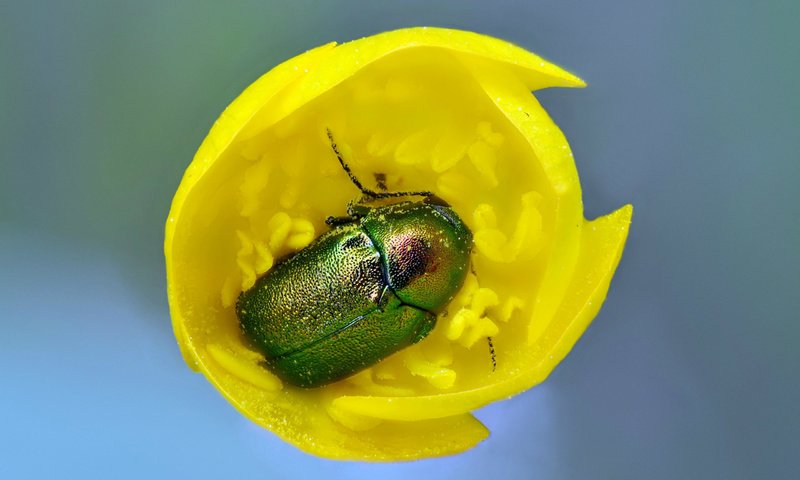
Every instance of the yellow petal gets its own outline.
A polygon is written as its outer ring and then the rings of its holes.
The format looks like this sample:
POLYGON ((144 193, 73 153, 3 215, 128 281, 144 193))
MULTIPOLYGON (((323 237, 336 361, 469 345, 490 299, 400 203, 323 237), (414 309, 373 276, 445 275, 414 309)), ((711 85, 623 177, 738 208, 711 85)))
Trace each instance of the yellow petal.
POLYGON ((385 33, 338 46, 328 44, 291 59, 258 79, 222 113, 187 169, 173 202, 164 235, 168 293, 175 334, 187 364, 199 371, 244 415, 305 451, 330 458, 390 461, 452 454, 471 448, 489 433, 469 412, 487 403, 522 391, 543 379, 571 347, 599 309, 623 246, 630 216, 629 207, 590 223, 583 220, 578 176, 566 140, 529 91, 552 86, 584 86, 580 79, 510 43, 473 33, 433 28, 414 28, 385 33), (517 259, 495 263, 477 247, 472 259, 475 271, 450 306, 454 317, 460 309, 474 316, 450 342, 446 326, 459 322, 443 313, 437 329, 410 353, 400 352, 363 373, 325 387, 308 391, 282 383, 263 368, 261 355, 248 349, 232 307, 240 287, 246 288, 280 256, 305 247, 324 227, 325 215, 341 215, 357 194, 332 156, 324 131, 327 126, 337 133, 344 154, 365 183, 373 184, 368 172, 382 173, 393 190, 432 189, 449 201, 473 229, 498 230, 486 243, 509 247, 517 259), (493 371, 479 338, 492 334, 497 355, 497 371, 493 371), (430 110, 431 97, 445 107, 430 110))

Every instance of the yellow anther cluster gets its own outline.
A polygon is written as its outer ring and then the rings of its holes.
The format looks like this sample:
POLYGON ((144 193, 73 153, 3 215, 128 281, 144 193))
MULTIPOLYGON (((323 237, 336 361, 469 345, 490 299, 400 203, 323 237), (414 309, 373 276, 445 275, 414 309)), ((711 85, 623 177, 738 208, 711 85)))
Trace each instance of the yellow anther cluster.
POLYGON ((473 274, 469 274, 465 286, 453 301, 452 306, 459 307, 451 317, 447 319, 446 336, 449 340, 457 342, 464 347, 471 348, 479 339, 489 337, 497 334, 499 329, 495 322, 487 316, 487 309, 499 305, 499 299, 497 293, 491 289, 479 286, 477 277, 473 274))
POLYGON ((443 133, 430 153, 431 165, 434 172, 441 173, 446 171, 456 166, 460 160, 464 157, 468 143, 468 138, 458 132, 451 131, 443 133))
POLYGON ((439 176, 436 184, 437 190, 442 197, 450 199, 454 206, 458 204, 467 192, 475 191, 473 180, 462 173, 455 171, 448 171, 439 176))
POLYGON ((245 171, 244 179, 240 186, 241 199, 240 216, 248 217, 258 212, 262 204, 261 199, 263 190, 268 186, 273 163, 265 159, 254 164, 245 171))
POLYGON ((542 216, 538 209, 538 205, 542 198, 540 194, 532 191, 521 195, 521 212, 517 220, 514 224, 514 229, 510 239, 498 226, 498 220, 494 207, 488 204, 480 204, 473 213, 473 228, 475 247, 479 253, 494 262, 509 263, 518 259, 525 260, 531 260, 541 248, 542 232, 542 216))
POLYGON ((498 184, 496 173, 496 168, 498 160, 494 148, 484 141, 480 140, 475 142, 468 148, 467 153, 472 164, 490 186, 495 188, 498 184))
POLYGON ((493 147, 497 148, 503 145, 506 137, 501 133, 494 131, 491 123, 487 121, 480 121, 477 126, 476 131, 480 138, 493 147))
POLYGON ((429 152, 435 141, 436 136, 434 132, 430 130, 422 130, 408 136, 398 143, 395 149, 394 158, 397 163, 401 165, 417 165, 429 158, 429 152))

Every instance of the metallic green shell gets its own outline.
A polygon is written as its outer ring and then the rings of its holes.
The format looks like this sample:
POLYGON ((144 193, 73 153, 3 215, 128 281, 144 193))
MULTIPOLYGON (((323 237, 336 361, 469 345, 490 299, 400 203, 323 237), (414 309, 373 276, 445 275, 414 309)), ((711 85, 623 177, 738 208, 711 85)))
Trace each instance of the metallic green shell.
POLYGON ((444 307, 461 287, 468 267, 471 238, 469 231, 449 208, 419 203, 407 203, 374 208, 364 217, 352 224, 339 227, 319 237, 307 247, 277 264, 238 298, 236 309, 243 332, 265 355, 267 365, 283 380, 301 387, 316 387, 347 377, 424 338, 434 327, 436 320, 435 312, 444 307))

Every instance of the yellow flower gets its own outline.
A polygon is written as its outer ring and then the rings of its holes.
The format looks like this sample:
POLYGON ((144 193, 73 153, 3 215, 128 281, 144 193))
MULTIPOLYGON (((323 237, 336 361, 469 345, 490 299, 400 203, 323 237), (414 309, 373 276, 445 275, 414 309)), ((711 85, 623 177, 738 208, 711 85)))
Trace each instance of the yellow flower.
POLYGON ((255 82, 223 112, 189 166, 174 199, 166 228, 165 248, 170 306, 176 337, 188 365, 205 375, 242 414, 307 452, 334 459, 399 460, 452 454, 472 447, 488 435, 488 430, 469 413, 476 408, 521 392, 544 380, 579 338, 601 306, 625 243, 632 209, 628 206, 591 222, 583 218, 580 185, 568 143, 529 91, 552 86, 581 87, 582 80, 507 42, 468 32, 431 28, 415 28, 385 33, 340 45, 326 44, 281 64, 255 82), (234 300, 280 257, 303 248, 325 229, 324 218, 344 214, 347 202, 360 196, 333 156, 325 129, 330 128, 356 175, 375 189, 375 173, 383 173, 388 190, 432 190, 449 202, 474 232, 473 271, 428 338, 343 381, 309 391, 284 384, 261 364, 263 357, 244 342, 233 306, 234 300))

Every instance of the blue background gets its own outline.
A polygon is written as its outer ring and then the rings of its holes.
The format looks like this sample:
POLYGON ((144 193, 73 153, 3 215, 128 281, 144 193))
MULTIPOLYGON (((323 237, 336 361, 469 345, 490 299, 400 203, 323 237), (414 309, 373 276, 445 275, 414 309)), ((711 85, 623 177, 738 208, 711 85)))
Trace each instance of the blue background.
POLYGON ((0 2, 0 456, 0 478, 436 478, 639 479, 712 478, 797 478, 799 445, 800 235, 800 106, 799 3, 795 1, 500 1, 220 2, 151 0, 134 2, 0 2), (502 37, 555 61, 589 81, 587 90, 545 90, 538 95, 572 143, 583 185, 586 214, 590 219, 630 202, 636 207, 629 243, 603 310, 570 355, 542 386, 476 412, 492 431, 490 439, 463 455, 401 464, 368 464, 327 461, 306 455, 241 417, 205 380, 185 367, 172 336, 167 306, 162 251, 163 222, 184 168, 219 113, 243 88, 279 62, 330 40, 344 41, 390 29, 417 25, 457 27, 502 37))

